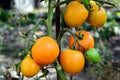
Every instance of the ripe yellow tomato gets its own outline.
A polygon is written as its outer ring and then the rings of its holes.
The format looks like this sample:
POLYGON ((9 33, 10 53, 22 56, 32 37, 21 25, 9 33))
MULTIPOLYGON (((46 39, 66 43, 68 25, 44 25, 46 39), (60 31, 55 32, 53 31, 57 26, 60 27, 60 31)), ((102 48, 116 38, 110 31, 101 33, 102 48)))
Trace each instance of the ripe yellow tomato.
POLYGON ((90 4, 93 6, 91 6, 89 14, 87 19, 88 23, 95 27, 102 27, 105 23, 107 19, 107 17, 105 9, 101 6, 99 6, 93 3, 90 4))
POLYGON ((33 59, 28 56, 24 59, 23 60, 21 63, 21 68, 20 66, 22 74, 27 77, 32 77, 38 73, 41 68, 40 65, 37 64, 33 59))
POLYGON ((86 20, 88 16, 88 12, 86 8, 85 9, 84 5, 77 1, 71 1, 67 6, 64 12, 64 18, 65 22, 68 26, 73 28, 81 26, 85 21, 86 20))
POLYGON ((31 52, 32 52, 32 56, 35 61, 41 65, 47 65, 53 63, 51 62, 55 62, 53 61, 58 57, 59 53, 59 47, 56 41, 52 38, 48 36, 42 36, 44 37, 40 37, 35 43, 32 47, 31 52))
POLYGON ((60 55, 60 62, 62 66, 64 71, 68 73, 73 75, 77 74, 83 70, 85 62, 85 59, 82 53, 79 51, 67 49, 65 50, 63 50, 60 55))

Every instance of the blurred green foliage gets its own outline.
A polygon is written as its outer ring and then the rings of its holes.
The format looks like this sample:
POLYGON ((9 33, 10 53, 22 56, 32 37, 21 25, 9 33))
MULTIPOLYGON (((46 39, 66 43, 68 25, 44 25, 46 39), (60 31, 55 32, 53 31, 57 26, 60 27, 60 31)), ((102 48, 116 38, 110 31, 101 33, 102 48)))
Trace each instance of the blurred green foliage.
POLYGON ((14 12, 13 10, 8 10, 10 11, 6 10, 3 10, 1 7, 0 10, 0 26, 5 25, 18 26, 16 25, 25 26, 32 23, 35 24, 38 19, 38 15, 34 13, 29 13, 23 14, 14 12))
POLYGON ((9 11, 5 10, 4 11, 1 7, 0 9, 0 21, 7 22, 9 21, 12 16, 9 14, 9 11))

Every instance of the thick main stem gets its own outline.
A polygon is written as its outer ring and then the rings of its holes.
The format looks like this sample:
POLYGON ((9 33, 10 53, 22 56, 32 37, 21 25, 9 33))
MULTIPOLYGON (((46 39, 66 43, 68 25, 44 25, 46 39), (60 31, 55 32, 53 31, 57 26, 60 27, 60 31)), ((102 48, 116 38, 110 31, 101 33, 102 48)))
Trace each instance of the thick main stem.
MULTIPOLYGON (((52 37, 52 23, 53 13, 52 0, 49 0, 48 3, 48 13, 47 17, 48 17, 46 21, 47 31, 48 36, 52 37)), ((57 58, 54 63, 56 70, 61 80, 66 80, 66 78, 62 70, 62 68, 57 58)), ((60 25, 60 24, 59 23, 59 25, 60 25)))
POLYGON ((60 64, 58 60, 56 59, 55 63, 54 61, 55 67, 56 68, 59 78, 56 79, 58 80, 66 80, 66 77, 64 73, 60 64))
MULTIPOLYGON (((58 6, 55 8, 55 12, 56 22, 56 37, 58 41, 58 36, 60 33, 60 6, 58 6)), ((64 73, 60 64, 58 60, 57 60, 54 62, 55 66, 55 67, 57 71, 57 80, 66 80, 66 77, 64 73)), ((59 0, 58 0, 57 3, 61 1, 59 0)), ((59 46, 60 48, 60 43, 59 46)))
POLYGON ((47 30, 48 36, 51 36, 52 38, 52 23, 53 13, 52 2, 51 4, 52 0, 49 0, 48 3, 48 13, 47 17, 48 17, 46 21, 47 30))
MULTIPOLYGON (((56 22, 56 38, 58 42, 58 39, 60 37, 58 37, 60 33, 60 6, 58 6, 55 8, 55 12, 56 22)), ((64 73, 60 64, 58 60, 56 60, 55 63, 54 61, 55 67, 57 71, 57 80, 66 80, 66 77, 64 73)), ((59 0, 57 0, 57 3, 61 1, 59 0)), ((59 43, 59 48, 60 46, 60 45, 59 43)), ((60 43, 60 40, 59 42, 60 43)))
MULTIPOLYGON (((55 8, 55 12, 56 22, 56 37, 57 39, 60 32, 60 6, 58 6, 55 8)), ((61 0, 56 1, 59 2, 61 0)))

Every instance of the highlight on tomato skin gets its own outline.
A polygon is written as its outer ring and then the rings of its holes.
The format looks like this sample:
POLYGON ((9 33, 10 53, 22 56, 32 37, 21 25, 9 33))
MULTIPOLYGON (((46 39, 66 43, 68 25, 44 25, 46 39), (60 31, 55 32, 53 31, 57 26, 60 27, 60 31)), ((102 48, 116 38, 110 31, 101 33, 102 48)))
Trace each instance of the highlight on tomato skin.
POLYGON ((61 64, 64 71, 70 74, 74 75, 80 73, 84 68, 85 63, 85 59, 83 53, 82 53, 79 51, 74 50, 70 49, 66 49, 62 51, 60 55, 60 58, 59 59, 61 64))

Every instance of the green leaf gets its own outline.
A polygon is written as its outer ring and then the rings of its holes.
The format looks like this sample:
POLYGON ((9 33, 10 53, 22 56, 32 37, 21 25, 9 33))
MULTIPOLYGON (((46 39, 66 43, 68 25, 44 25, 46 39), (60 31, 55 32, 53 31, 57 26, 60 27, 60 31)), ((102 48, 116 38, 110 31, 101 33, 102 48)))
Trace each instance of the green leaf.
POLYGON ((49 71, 47 70, 48 69, 42 68, 42 73, 43 73, 40 77, 39 75, 40 78, 45 77, 48 75, 49 71))
POLYGON ((90 0, 82 0, 82 2, 86 8, 87 10, 89 8, 90 0))

